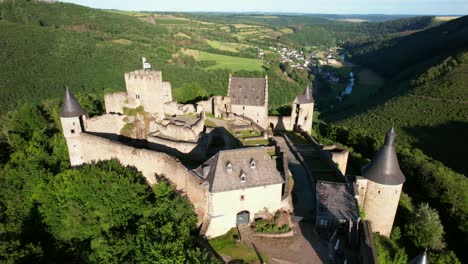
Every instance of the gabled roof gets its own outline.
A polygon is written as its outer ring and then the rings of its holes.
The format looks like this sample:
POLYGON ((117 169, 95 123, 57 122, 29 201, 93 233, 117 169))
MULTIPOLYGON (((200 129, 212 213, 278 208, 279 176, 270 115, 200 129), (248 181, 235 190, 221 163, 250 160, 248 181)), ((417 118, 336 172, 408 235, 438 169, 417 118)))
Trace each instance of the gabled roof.
POLYGON ((85 113, 74 96, 67 87, 66 90, 61 110, 59 116, 65 118, 78 117, 84 115, 85 113))
POLYGON ((299 104, 303 104, 314 103, 314 100, 312 96, 311 90, 309 86, 307 86, 303 94, 298 96, 295 98, 294 103, 299 104))
POLYGON ((415 258, 408 263, 410 264, 427 264, 429 263, 426 251, 425 251, 419 255, 415 258))
POLYGON ((263 147, 255 147, 251 148, 246 148, 221 151, 198 167, 194 171, 198 176, 206 180, 209 184, 209 191, 213 193, 241 189, 251 188, 261 186, 277 184, 283 183, 283 179, 276 168, 276 162, 271 158, 263 147), (242 183, 240 177, 243 172, 246 176, 246 182, 242 183), (250 167, 252 159, 255 160, 255 168, 250 167), (232 164, 232 170, 228 172, 227 165, 232 164))
POLYGON ((362 176, 372 181, 380 184, 389 185, 399 185, 405 183, 405 177, 400 169, 394 146, 396 138, 396 133, 393 127, 387 132, 384 144, 374 157, 370 163, 365 166, 361 169, 362 176))
POLYGON ((250 78, 230 77, 230 84, 229 88, 228 95, 231 99, 231 103, 235 105, 263 106, 265 105, 265 92, 267 88, 267 78, 250 78))

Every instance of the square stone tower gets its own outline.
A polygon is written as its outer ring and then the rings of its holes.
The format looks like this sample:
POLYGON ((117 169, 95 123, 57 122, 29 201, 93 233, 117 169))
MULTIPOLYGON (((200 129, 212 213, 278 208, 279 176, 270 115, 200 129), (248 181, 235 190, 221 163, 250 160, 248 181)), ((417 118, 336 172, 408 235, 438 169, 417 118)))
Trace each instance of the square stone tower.
POLYGON ((164 103, 172 101, 171 83, 162 81, 162 75, 161 71, 142 70, 138 70, 131 72, 125 74, 125 78, 127 93, 127 98, 129 107, 135 108, 140 106, 144 107, 145 111, 153 114, 164 115, 164 103))
POLYGON ((291 120, 295 128, 300 128, 309 133, 312 128, 313 118, 314 104, 314 100, 312 96, 311 90, 308 85, 305 90, 303 95, 300 95, 296 97, 293 103, 292 111, 291 120))

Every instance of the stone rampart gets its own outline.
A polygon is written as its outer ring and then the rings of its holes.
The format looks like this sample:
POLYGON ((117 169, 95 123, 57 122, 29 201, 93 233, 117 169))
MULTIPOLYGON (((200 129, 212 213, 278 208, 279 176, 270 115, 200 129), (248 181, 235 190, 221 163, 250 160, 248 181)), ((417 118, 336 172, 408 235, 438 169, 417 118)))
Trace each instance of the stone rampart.
POLYGON ((151 185, 157 183, 159 177, 163 177, 167 179, 179 190, 185 193, 193 205, 200 221, 202 221, 204 215, 207 211, 207 202, 208 192, 204 185, 204 180, 194 174, 174 158, 164 153, 144 149, 140 149, 129 146, 110 140, 85 133, 81 133, 80 137, 80 141, 82 148, 84 163, 91 163, 104 160, 118 159, 123 166, 132 166, 139 170, 151 185))

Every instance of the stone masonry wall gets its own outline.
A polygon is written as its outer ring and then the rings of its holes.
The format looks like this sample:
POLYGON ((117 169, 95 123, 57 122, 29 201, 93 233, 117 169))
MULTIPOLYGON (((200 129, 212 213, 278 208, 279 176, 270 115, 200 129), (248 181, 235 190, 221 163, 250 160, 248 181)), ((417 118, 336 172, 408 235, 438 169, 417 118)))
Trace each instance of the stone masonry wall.
POLYGON ((207 211, 207 197, 208 193, 204 185, 204 180, 196 176, 177 160, 164 153, 135 148, 96 136, 81 132, 80 141, 82 148, 84 163, 91 163, 103 160, 117 159, 123 165, 133 166, 140 171, 151 185, 157 183, 157 176, 163 176, 173 183, 177 190, 183 191, 187 195, 194 207, 200 222, 203 218, 203 216, 207 211))
POLYGON ((109 93, 105 94, 104 99, 105 103, 106 113, 118 113, 122 114, 123 112, 123 108, 127 99, 127 93, 125 92, 115 92, 113 93, 109 93))
POLYGON ((391 232, 401 193, 402 185, 394 185, 392 186, 379 184, 368 180, 367 185, 367 190, 364 201, 363 208, 367 219, 370 223, 373 231, 390 238, 391 232))
POLYGON ((239 116, 245 116, 251 119, 260 126, 264 129, 268 128, 269 123, 268 120, 268 109, 264 106, 252 106, 236 105, 232 105, 231 107, 232 113, 233 113, 239 116))

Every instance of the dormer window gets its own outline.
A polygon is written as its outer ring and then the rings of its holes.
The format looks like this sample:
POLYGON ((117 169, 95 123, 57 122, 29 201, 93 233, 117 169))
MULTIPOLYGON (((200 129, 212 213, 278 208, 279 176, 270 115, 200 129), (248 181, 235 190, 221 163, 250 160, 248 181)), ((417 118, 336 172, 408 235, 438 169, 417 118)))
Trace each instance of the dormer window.
POLYGON ((250 167, 253 169, 257 168, 256 167, 256 161, 253 159, 251 159, 250 163, 250 167))
POLYGON ((226 169, 228 173, 232 173, 232 165, 229 161, 226 166, 226 169))
POLYGON ((240 182, 243 183, 245 183, 247 178, 247 177, 244 172, 241 172, 240 178, 240 182))

